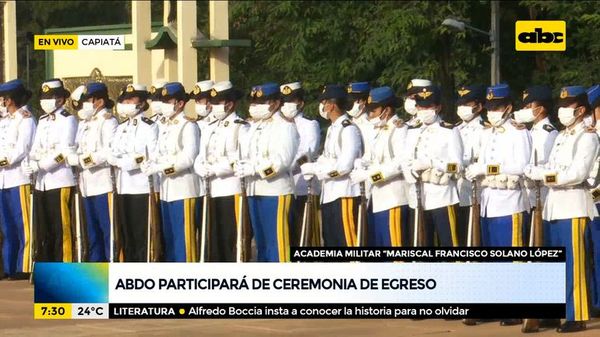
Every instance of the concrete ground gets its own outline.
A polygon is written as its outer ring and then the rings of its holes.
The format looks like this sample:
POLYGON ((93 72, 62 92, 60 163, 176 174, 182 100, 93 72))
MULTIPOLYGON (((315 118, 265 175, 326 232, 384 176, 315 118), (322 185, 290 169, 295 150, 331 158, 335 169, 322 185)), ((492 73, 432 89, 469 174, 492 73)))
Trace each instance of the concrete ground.
MULTIPOLYGON (((520 336, 520 327, 501 327, 496 321, 472 327, 465 326, 458 321, 432 320, 280 320, 267 319, 247 320, 113 320, 33 320, 33 287, 26 281, 0 281, 0 336, 58 336, 62 337, 71 336, 191 336, 309 336, 313 337, 346 336, 441 336, 474 336, 497 337, 520 336)), ((600 337, 600 318, 588 323, 588 331, 572 334, 568 336, 587 337, 600 337)), ((548 329, 531 336, 565 336, 548 329)))

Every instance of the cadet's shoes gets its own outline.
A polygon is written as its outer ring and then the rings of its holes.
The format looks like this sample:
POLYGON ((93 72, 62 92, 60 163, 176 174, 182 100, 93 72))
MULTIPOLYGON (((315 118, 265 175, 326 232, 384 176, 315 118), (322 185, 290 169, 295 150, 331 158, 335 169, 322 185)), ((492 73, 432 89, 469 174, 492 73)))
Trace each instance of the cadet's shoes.
POLYGON ((586 329, 586 325, 585 322, 577 321, 566 321, 566 322, 559 326, 556 330, 557 332, 562 333, 566 333, 582 331, 586 329))
POLYGON ((462 323, 468 326, 473 326, 477 324, 477 320, 473 319, 464 319, 463 318, 462 323))
POLYGON ((501 320, 500 323, 501 326, 510 326, 522 324, 522 319, 503 319, 505 320, 501 320))
POLYGON ((558 327, 562 324, 561 323, 560 319, 544 319, 540 320, 540 328, 553 328, 558 327))

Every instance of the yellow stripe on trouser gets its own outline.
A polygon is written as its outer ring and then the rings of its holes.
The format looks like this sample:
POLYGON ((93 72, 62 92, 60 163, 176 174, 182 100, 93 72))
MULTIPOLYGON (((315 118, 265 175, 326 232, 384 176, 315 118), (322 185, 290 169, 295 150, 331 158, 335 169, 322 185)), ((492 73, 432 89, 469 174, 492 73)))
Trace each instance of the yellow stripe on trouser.
POLYGON ((341 198, 342 210, 342 220, 343 228, 347 246, 351 247, 355 246, 356 242, 356 232, 354 220, 353 209, 353 198, 341 198))
POLYGON ((396 233, 395 212, 395 208, 393 208, 388 210, 388 224, 389 228, 390 244, 392 246, 396 246, 396 233))
POLYGON ((452 244, 453 247, 458 247, 457 229, 456 226, 456 216, 454 204, 449 206, 447 206, 450 229, 452 244))
POLYGON ((512 215, 512 246, 515 247, 519 247, 523 246, 522 237, 522 225, 523 221, 522 217, 522 213, 517 213, 512 215))
POLYGON ((402 246, 402 230, 401 225, 402 219, 401 214, 401 210, 398 206, 389 210, 389 220, 390 242, 391 246, 398 247, 402 246))
POLYGON ((278 196, 278 201, 277 222, 276 226, 277 232, 279 262, 287 262, 289 259, 289 210, 291 202, 291 195, 278 196))
POLYGON ((240 206, 240 194, 235 194, 234 197, 234 214, 235 218, 236 230, 240 220, 241 214, 239 214, 240 206))
POLYGON ((192 198, 184 200, 184 228, 185 242, 186 258, 186 262, 196 262, 196 247, 194 226, 195 204, 195 199, 192 198))
POLYGON ((585 262, 585 246, 584 242, 586 222, 587 222, 585 218, 576 218, 572 220, 572 238, 573 260, 573 294, 574 316, 575 321, 584 321, 589 320, 589 316, 587 292, 587 284, 585 262))
POLYGON ((60 195, 61 221, 62 219, 62 235, 63 257, 63 262, 72 262, 72 244, 71 223, 69 205, 70 196, 71 192, 71 188, 65 187, 66 188, 61 188, 60 195))
POLYGON ((22 217, 24 236, 24 243, 22 261, 22 272, 27 273, 31 272, 30 269, 30 243, 30 228, 31 222, 29 215, 31 205, 29 201, 30 191, 30 185, 21 185, 20 188, 20 200, 22 217))

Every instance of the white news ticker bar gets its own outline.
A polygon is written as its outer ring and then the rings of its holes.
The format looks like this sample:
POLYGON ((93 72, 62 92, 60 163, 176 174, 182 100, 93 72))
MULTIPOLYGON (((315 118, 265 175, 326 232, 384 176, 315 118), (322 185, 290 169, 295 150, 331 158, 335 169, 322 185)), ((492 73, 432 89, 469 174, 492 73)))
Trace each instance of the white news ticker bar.
POLYGON ((78 50, 125 50, 125 35, 78 35, 78 50))
POLYGON ((234 263, 171 263, 149 264, 127 263, 109 264, 109 303, 116 303, 565 303, 565 263, 444 263, 234 263), (269 279, 272 287, 278 279, 353 279, 359 289, 325 290, 309 290, 252 289, 253 279, 269 279), (160 279, 177 283, 179 279, 221 279, 241 281, 244 276, 251 290, 210 289, 159 289, 160 279), (418 290, 380 289, 360 289, 361 279, 435 279, 435 288, 418 290), (137 284, 154 284, 154 288, 128 289, 115 289, 120 279, 122 283, 129 279, 131 284, 137 279, 137 284))
POLYGON ((109 307, 108 303, 99 303, 95 304, 89 303, 73 303, 71 307, 71 319, 109 319, 109 307))

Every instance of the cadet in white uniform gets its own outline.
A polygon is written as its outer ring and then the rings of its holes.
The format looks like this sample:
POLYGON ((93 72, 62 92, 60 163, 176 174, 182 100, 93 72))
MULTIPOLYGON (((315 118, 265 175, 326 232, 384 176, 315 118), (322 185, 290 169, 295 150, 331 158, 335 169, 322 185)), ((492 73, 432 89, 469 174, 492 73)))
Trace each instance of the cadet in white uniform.
POLYGON ((161 109, 162 105, 161 97, 162 89, 167 82, 163 80, 156 80, 152 85, 149 90, 150 109, 149 107, 150 112, 148 117, 154 122, 156 122, 159 127, 163 125, 165 120, 162 115, 161 109))
MULTIPOLYGON (((553 110, 552 97, 552 92, 550 88, 546 86, 533 86, 524 90, 522 95, 523 109, 514 112, 515 121, 529 126, 532 144, 531 157, 528 163, 534 165, 537 157, 537 165, 543 165, 546 163, 555 139, 558 134, 558 130, 552 125, 548 117, 553 110)), ((524 180, 530 206, 532 210, 536 207, 536 195, 535 184, 529 179, 524 180)), ((531 211, 527 217, 531 219, 525 223, 525 238, 524 243, 527 245, 529 241, 531 227, 533 219, 531 211)), ((540 187, 540 197, 543 205, 548 190, 544 185, 540 187)))
POLYGON ((121 92, 117 100, 117 112, 128 118, 118 126, 111 145, 111 155, 108 163, 118 168, 116 177, 117 201, 121 241, 123 249, 124 262, 143 262, 147 261, 148 210, 150 189, 148 177, 142 173, 140 166, 146 158, 146 154, 154 153, 158 136, 158 125, 150 119, 142 115, 149 107, 147 100, 149 94, 144 85, 136 84, 128 84, 121 92))
POLYGON ((196 102, 202 97, 206 99, 210 106, 213 122, 207 127, 202 130, 202 134, 199 153, 194 164, 195 171, 206 184, 210 184, 210 205, 213 212, 210 220, 208 261, 215 262, 236 262, 236 232, 238 221, 240 217, 239 210, 241 187, 239 178, 234 175, 233 165, 239 158, 239 140, 243 138, 249 126, 236 112, 238 102, 242 95, 240 91, 234 88, 230 81, 223 81, 215 84, 207 92, 204 87, 197 95, 201 95, 206 92, 205 96, 195 96, 196 102))
POLYGON ((112 114, 113 103, 108 97, 108 90, 105 84, 97 82, 91 82, 86 85, 81 101, 82 108, 78 113, 81 120, 78 127, 76 138, 77 147, 67 158, 68 165, 82 167, 79 184, 83 200, 83 206, 85 216, 88 247, 88 262, 107 262, 110 258, 111 238, 112 223, 111 218, 113 196, 113 191, 111 166, 106 162, 110 155, 110 145, 114 136, 118 123, 112 114))
POLYGON ((30 177, 21 170, 21 162, 26 159, 31 147, 36 128, 36 124, 26 105, 32 94, 29 90, 25 88, 20 80, 14 80, 0 85, 0 96, 2 100, 0 107, 0 229, 2 233, 2 259, 3 271, 10 279, 17 279, 26 277, 26 273, 30 273, 30 246, 31 242, 30 233, 31 219, 29 218, 31 185, 30 177))
POLYGON ((527 176, 533 180, 542 181, 549 189, 544 206, 543 214, 545 243, 547 246, 566 247, 566 321, 556 330, 560 332, 572 332, 584 330, 590 314, 588 270, 589 264, 589 233, 587 227, 588 222, 598 215, 594 202, 585 185, 598 155, 599 143, 595 129, 587 128, 582 119, 591 112, 585 88, 581 86, 569 86, 561 89, 558 116, 560 121, 566 128, 556 137, 555 142, 546 164, 542 166, 529 166, 526 171, 527 176))
MULTIPOLYGON (((486 111, 484 110, 486 88, 482 85, 461 86, 457 91, 458 96, 456 101, 457 109, 457 114, 461 120, 456 127, 460 134, 463 145, 463 167, 466 167, 477 159, 479 155, 479 146, 481 137, 484 127, 481 115, 486 111)), ((457 211, 457 229, 459 246, 465 246, 467 241, 467 237, 470 207, 472 204, 472 185, 471 181, 465 178, 464 173, 459 176, 457 183, 458 193, 460 202, 457 211)), ((479 187, 478 192, 482 191, 479 187)))
POLYGON ((257 262, 284 262, 289 261, 289 231, 290 209, 294 191, 294 184, 291 170, 293 163, 294 157, 298 150, 299 136, 295 124, 284 119, 279 112, 282 104, 278 85, 272 82, 255 87, 251 95, 250 115, 256 120, 251 126, 248 135, 242 145, 243 160, 236 165, 236 176, 246 178, 249 209, 250 216, 257 249, 257 262))
MULTIPOLYGON (((284 102, 281 111, 283 118, 296 124, 297 129, 299 136, 299 143, 298 150, 295 155, 291 170, 293 174, 295 188, 291 211, 290 240, 292 246, 299 245, 303 215, 308 193, 308 182, 301 173, 300 166, 308 161, 314 162, 318 156, 320 141, 320 128, 319 123, 315 120, 307 118, 303 112, 305 104, 304 98, 305 94, 300 82, 294 82, 280 86, 280 91, 284 102)), ((311 192, 314 195, 320 195, 320 185, 317 179, 312 179, 311 192)), ((317 239, 320 238, 320 233, 315 233, 319 226, 314 226, 313 238, 317 239)), ((317 215, 317 209, 312 213, 317 215)), ((317 216, 313 223, 319 220, 317 216)), ((316 202, 312 204, 317 208, 316 202)))
MULTIPOLYGON (((417 108, 417 124, 408 127, 407 138, 403 152, 404 157, 403 164, 404 176, 411 185, 409 193, 409 205, 415 211, 417 207, 416 183, 415 175, 421 174, 422 185, 421 192, 422 207, 424 211, 425 241, 427 246, 433 246, 435 237, 439 238, 439 246, 450 247, 458 245, 458 235, 456 225, 456 207, 459 202, 456 184, 456 178, 463 168, 462 162, 463 150, 459 132, 452 124, 442 121, 439 115, 441 108, 441 96, 440 89, 436 86, 428 86, 422 88, 415 96, 417 108)), ((410 224, 413 233, 415 219, 413 211, 410 224)))
POLYGON ((150 155, 150 161, 146 161, 141 165, 142 172, 149 176, 159 173, 160 179, 161 220, 164 243, 164 256, 166 262, 197 262, 197 255, 195 234, 196 222, 200 215, 200 205, 197 201, 201 191, 200 181, 193 171, 193 165, 199 150, 200 136, 197 124, 183 113, 184 107, 189 98, 182 84, 177 82, 171 82, 164 85, 161 93, 162 105, 161 109, 165 122, 164 126, 159 128, 159 136, 155 153, 150 155))
POLYGON ((366 107, 369 112, 369 122, 374 128, 374 136, 366 150, 359 167, 354 169, 350 175, 352 181, 356 184, 366 181, 370 181, 371 195, 368 210, 367 242, 369 246, 386 247, 400 247, 409 245, 408 212, 408 202, 405 189, 407 187, 402 176, 401 161, 403 157, 401 152, 406 138, 407 128, 402 121, 395 114, 395 110, 398 106, 398 101, 391 87, 381 87, 372 89, 368 98, 366 107))
POLYGON ((425 87, 432 86, 432 81, 425 79, 412 79, 407 86, 407 91, 405 96, 404 101, 403 107, 405 111, 411 117, 406 123, 408 127, 413 126, 418 124, 416 102, 415 98, 417 93, 421 91, 425 87))
POLYGON ((351 122, 349 116, 344 112, 347 105, 347 89, 338 85, 327 85, 320 96, 319 112, 321 117, 331 121, 326 137, 323 153, 315 163, 306 163, 301 166, 302 174, 308 179, 314 176, 322 181, 322 192, 321 196, 324 244, 328 247, 353 247, 357 244, 356 229, 360 191, 359 185, 352 183, 349 174, 353 168, 355 160, 361 157, 363 153, 362 139, 359 128, 351 122))
POLYGON ((35 261, 73 262, 73 238, 71 226, 71 207, 73 200, 73 189, 75 182, 72 171, 65 161, 66 156, 71 152, 75 145, 75 137, 77 129, 77 119, 68 113, 63 107, 70 93, 65 89, 61 81, 57 79, 52 79, 42 83, 40 104, 45 112, 40 118, 29 157, 29 161, 23 160, 22 165, 23 170, 26 175, 37 173, 36 177, 34 199, 35 235, 36 248, 35 261))
POLYGON ((351 121, 357 126, 359 127, 365 149, 369 147, 374 135, 373 125, 369 121, 367 109, 366 110, 367 101, 371 87, 368 82, 354 82, 347 85, 347 90, 349 101, 347 114, 351 117, 351 121))
POLYGON ((208 133, 208 130, 205 130, 213 120, 211 113, 211 107, 209 103, 209 98, 212 87, 213 89, 214 82, 210 80, 204 80, 196 83, 193 90, 189 93, 190 99, 193 99, 195 103, 195 112, 197 116, 197 123, 202 137, 205 132, 208 133))

